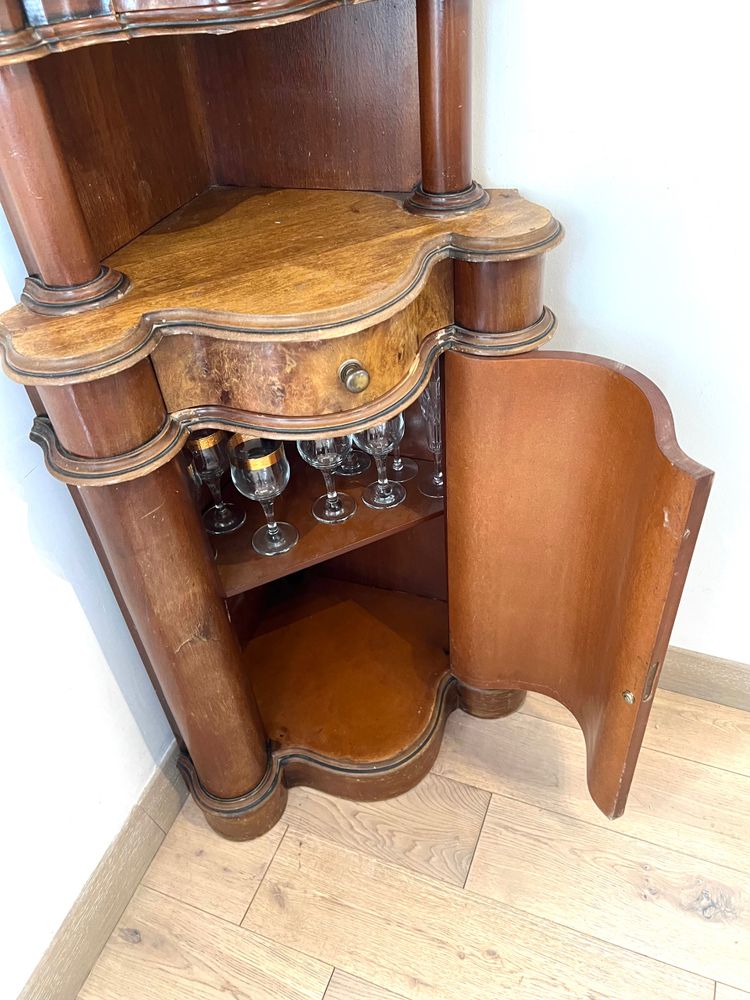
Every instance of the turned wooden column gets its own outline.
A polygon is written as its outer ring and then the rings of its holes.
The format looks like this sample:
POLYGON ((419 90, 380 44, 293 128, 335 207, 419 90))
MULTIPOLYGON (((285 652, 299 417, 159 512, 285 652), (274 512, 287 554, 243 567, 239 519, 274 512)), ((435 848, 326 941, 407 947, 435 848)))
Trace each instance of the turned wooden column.
MULTIPOLYGON (((486 335, 504 335, 531 327, 543 314, 543 275, 544 257, 540 255, 513 261, 491 262, 454 261, 454 307, 456 324, 466 330, 486 335)), ((467 364, 477 367, 478 374, 488 362, 483 356, 471 359, 449 352, 443 357, 446 386, 444 397, 447 445, 446 450, 446 481, 448 485, 448 502, 446 506, 449 582, 451 570, 451 550, 461 543, 462 533, 451 531, 452 517, 450 501, 451 455, 450 434, 464 439, 471 431, 472 410, 465 405, 467 395, 454 391, 459 381, 452 369, 462 364, 461 376, 465 382, 467 364)), ((464 711, 481 718, 498 718, 509 714, 521 707, 526 697, 526 691, 498 689, 479 672, 466 675, 460 667, 453 671, 458 681, 460 704, 464 711)), ((475 628, 477 624, 463 614, 457 615, 452 604, 450 609, 452 641, 460 641, 465 633, 475 628)), ((482 455, 482 441, 476 440, 476 456, 482 455)), ((491 507, 475 516, 491 517, 491 507)), ((496 434, 502 435, 503 429, 499 427, 496 434)))
POLYGON ((123 275, 102 265, 94 249, 89 232, 59 141, 46 97, 34 62, 0 66, 0 127, 4 136, 0 148, 0 196, 12 231, 29 274, 22 297, 27 306, 37 312, 49 313, 74 312, 117 298, 127 290, 128 282, 123 275))
POLYGON ((412 212, 441 215, 446 213, 467 212, 486 204, 488 196, 472 177, 471 75, 472 71, 472 0, 417 0, 417 21, 422 179, 405 206, 412 212))
MULTIPOLYGON (((238 640, 227 616, 214 559, 209 549, 180 459, 175 460, 138 479, 116 485, 80 487, 79 492, 199 778, 205 791, 220 798, 235 798, 260 784, 268 767, 267 739, 248 677, 243 668, 238 640)), ((98 381, 40 389, 40 397, 65 449, 89 457, 115 454, 138 446, 159 430, 166 413, 150 361, 146 359, 133 368, 98 381)))

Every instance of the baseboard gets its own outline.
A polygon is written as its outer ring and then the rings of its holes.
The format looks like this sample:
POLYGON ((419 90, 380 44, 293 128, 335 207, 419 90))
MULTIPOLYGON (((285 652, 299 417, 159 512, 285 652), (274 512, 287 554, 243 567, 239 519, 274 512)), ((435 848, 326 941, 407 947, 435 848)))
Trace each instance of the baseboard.
POLYGON ((187 792, 184 782, 176 770, 177 746, 173 743, 118 835, 86 884, 17 1000, 75 1000, 88 975, 184 802, 187 792))
POLYGON ((670 646, 660 678, 660 687, 689 696, 750 712, 750 665, 723 659, 670 646))

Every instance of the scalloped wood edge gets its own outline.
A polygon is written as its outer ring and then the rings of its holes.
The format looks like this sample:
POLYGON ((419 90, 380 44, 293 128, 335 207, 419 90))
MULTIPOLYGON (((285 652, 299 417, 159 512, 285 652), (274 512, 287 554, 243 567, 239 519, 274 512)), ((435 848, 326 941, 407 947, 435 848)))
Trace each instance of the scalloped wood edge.
POLYGON ((0 66, 41 58, 51 53, 95 44, 127 41, 133 38, 157 35, 191 33, 222 33, 273 26, 310 17, 336 7, 349 6, 374 0, 231 0, 225 3, 217 2, 201 7, 189 6, 75 17, 50 23, 22 27, 18 30, 5 32, 0 38, 0 66))
POLYGON ((545 307, 542 318, 530 328, 501 335, 483 334, 453 326, 431 333, 421 341, 419 352, 407 378, 388 393, 369 405, 346 413, 331 414, 326 417, 283 417, 242 412, 219 406, 196 407, 172 413, 157 435, 137 448, 117 456, 93 458, 74 455, 62 447, 48 418, 36 417, 29 437, 43 449, 47 469, 56 478, 70 485, 111 485, 135 479, 154 471, 171 460, 182 449, 191 431, 214 426, 229 431, 250 431, 268 434, 278 439, 291 440, 307 437, 355 433, 402 411, 414 401, 424 388, 436 358, 446 350, 485 356, 512 355, 534 350, 554 336, 556 321, 554 314, 545 307))

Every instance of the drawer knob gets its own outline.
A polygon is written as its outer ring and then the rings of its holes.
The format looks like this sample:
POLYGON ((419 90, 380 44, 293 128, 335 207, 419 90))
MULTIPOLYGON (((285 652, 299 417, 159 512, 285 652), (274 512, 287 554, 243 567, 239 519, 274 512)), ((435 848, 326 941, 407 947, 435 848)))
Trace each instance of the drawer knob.
POLYGON ((352 359, 342 363, 339 369, 339 378, 349 392, 354 393, 361 393, 369 386, 370 380, 370 376, 368 372, 359 361, 352 359))

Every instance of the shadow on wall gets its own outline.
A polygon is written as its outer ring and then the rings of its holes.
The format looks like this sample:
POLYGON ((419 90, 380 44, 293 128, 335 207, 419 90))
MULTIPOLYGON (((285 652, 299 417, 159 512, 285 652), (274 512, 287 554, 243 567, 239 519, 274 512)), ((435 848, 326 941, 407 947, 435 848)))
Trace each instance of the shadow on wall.
MULTIPOLYGON (((16 524, 15 549, 18 558, 24 559, 24 549, 48 571, 70 584, 95 636, 104 658, 155 764, 161 759, 171 737, 166 721, 107 580, 66 487, 51 477, 44 466, 41 450, 29 440, 28 435, 34 413, 24 388, 2 375, 0 380, 0 479, 0 507, 5 518, 16 524)), ((12 237, 0 212, 0 312, 10 307, 18 296, 25 274, 12 237)), ((13 566, 6 564, 4 586, 13 587, 13 566)), ((44 601, 44 580, 40 577, 36 599, 44 601)), ((68 638, 75 644, 75 635, 68 638)))

